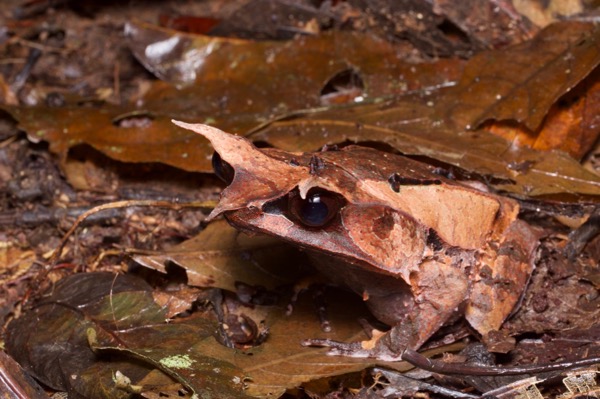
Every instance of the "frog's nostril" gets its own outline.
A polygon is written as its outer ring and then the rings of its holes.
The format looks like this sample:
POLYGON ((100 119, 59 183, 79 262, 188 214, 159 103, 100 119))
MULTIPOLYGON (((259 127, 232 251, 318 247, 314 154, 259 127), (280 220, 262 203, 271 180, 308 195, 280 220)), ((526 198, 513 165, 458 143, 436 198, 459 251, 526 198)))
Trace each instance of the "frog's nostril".
POLYGON ((233 180, 235 172, 233 168, 229 163, 225 162, 217 152, 214 152, 212 158, 212 163, 213 169, 216 175, 223 181, 227 184, 231 184, 233 180))

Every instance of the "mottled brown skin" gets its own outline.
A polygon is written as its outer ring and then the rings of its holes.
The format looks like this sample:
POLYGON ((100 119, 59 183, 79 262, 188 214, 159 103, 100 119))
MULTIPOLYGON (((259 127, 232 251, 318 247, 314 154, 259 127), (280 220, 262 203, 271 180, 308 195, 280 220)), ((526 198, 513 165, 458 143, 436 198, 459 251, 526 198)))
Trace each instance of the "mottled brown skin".
POLYGON ((517 219, 518 204, 510 199, 493 195, 439 176, 430 166, 404 157, 352 145, 339 151, 299 154, 270 149, 257 149, 247 140, 204 125, 192 125, 175 122, 208 138, 222 158, 234 168, 236 177, 223 192, 221 201, 210 217, 222 214, 238 229, 272 235, 306 249, 318 269, 336 283, 347 286, 364 298, 375 317, 392 326, 390 332, 372 341, 347 345, 315 340, 310 343, 331 345, 333 353, 355 356, 370 356, 388 360, 399 359, 404 348, 417 349, 445 323, 462 314, 482 336, 498 329, 517 303, 532 271, 537 238, 527 224, 517 219), (338 199, 340 204, 334 216, 327 224, 317 227, 306 226, 290 209, 290 205, 305 198, 313 190, 320 190, 338 199))

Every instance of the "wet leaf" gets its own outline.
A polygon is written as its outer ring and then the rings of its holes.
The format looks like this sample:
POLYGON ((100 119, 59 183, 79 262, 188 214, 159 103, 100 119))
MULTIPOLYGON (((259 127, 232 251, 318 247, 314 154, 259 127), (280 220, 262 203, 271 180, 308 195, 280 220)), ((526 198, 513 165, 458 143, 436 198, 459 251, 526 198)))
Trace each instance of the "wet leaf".
POLYGON ((7 350, 25 369, 43 383, 55 389, 77 394, 77 398, 95 397, 102 398, 127 398, 129 394, 118 389, 112 380, 112 375, 118 370, 128 375, 135 381, 149 371, 147 367, 137 364, 128 365, 120 362, 107 362, 97 358, 89 346, 86 336, 87 329, 97 326, 123 322, 130 326, 128 319, 135 319, 140 314, 151 314, 160 315, 160 309, 142 305, 144 296, 151 299, 149 287, 138 280, 127 277, 116 278, 106 273, 100 277, 94 274, 81 274, 57 284, 53 295, 34 309, 11 323, 8 329, 7 350), (117 299, 115 313, 104 313, 100 310, 110 308, 112 304, 106 300, 111 288, 117 299), (97 369, 97 362, 103 363, 103 367, 97 369), (90 377, 95 383, 89 385, 90 377), (95 316, 88 319, 85 315, 95 316))
POLYGON ((556 152, 542 152, 514 146, 499 137, 484 131, 453 130, 444 125, 436 116, 437 97, 408 96, 395 101, 343 110, 332 110, 292 119, 275 122, 248 136, 251 140, 266 142, 275 147, 290 151, 313 151, 327 144, 349 142, 377 142, 387 144, 406 155, 419 155, 438 160, 491 178, 489 183, 496 189, 523 196, 535 196, 565 194, 569 196, 585 195, 600 196, 600 177, 585 169, 577 162, 564 153, 556 152), (529 165, 523 170, 518 169, 518 165, 529 165))
POLYGON ((21 107, 9 109, 11 113, 19 122, 19 127, 27 132, 32 142, 49 141, 51 152, 58 153, 64 163, 69 150, 77 145, 88 144, 113 159, 126 162, 161 162, 188 171, 205 170, 210 164, 210 151, 208 143, 171 126, 170 116, 157 112, 135 110, 107 105, 98 107, 70 106, 59 108, 35 107, 21 107), (137 120, 139 124, 127 124, 133 120, 137 120))
POLYGON ((210 224, 197 236, 160 255, 146 256, 136 256, 135 260, 142 265, 166 273, 168 262, 172 262, 184 268, 190 285, 205 287, 215 287, 235 292, 237 282, 273 289, 282 285, 294 283, 305 271, 306 259, 291 246, 271 237, 263 236, 249 236, 233 228, 224 219, 210 224))
POLYGON ((453 93, 449 96, 445 115, 460 128, 474 128, 488 120, 510 120, 522 123, 533 131, 537 130, 553 104, 562 96, 588 75, 600 63, 600 30, 591 24, 576 22, 564 22, 550 25, 532 40, 505 50, 483 52, 470 59, 458 84, 452 89, 453 93))
POLYGON ((167 123, 171 118, 194 121, 216 125, 233 132, 241 133, 272 117, 301 109, 321 106, 325 88, 329 81, 345 71, 354 71, 360 79, 364 88, 347 100, 371 98, 427 87, 446 85, 456 79, 464 62, 456 60, 444 60, 419 66, 401 61, 402 55, 396 47, 371 35, 345 32, 335 32, 315 37, 305 37, 285 42, 256 42, 187 34, 142 23, 128 25, 127 32, 134 53, 152 72, 169 82, 156 82, 137 103, 122 106, 79 104, 56 107, 5 107, 34 142, 49 141, 51 150, 65 160, 70 149, 80 144, 87 144, 114 159, 126 162, 160 162, 189 171, 209 172, 211 151, 207 141, 167 123))
POLYGON ((7 345, 8 351, 33 375, 48 386, 73 393, 74 397, 123 398, 130 397, 130 393, 113 379, 117 371, 130 379, 134 385, 150 372, 154 366, 178 380, 197 394, 203 393, 213 398, 243 397, 240 391, 241 385, 232 383, 232 378, 239 373, 235 367, 214 359, 207 359, 199 355, 189 358, 198 374, 193 374, 188 369, 180 370, 187 359, 184 346, 192 340, 215 340, 212 336, 216 326, 208 318, 189 326, 166 324, 165 309, 154 302, 151 289, 144 281, 132 276, 123 276, 106 273, 87 273, 74 275, 59 282, 49 297, 9 326, 7 345), (102 348, 117 349, 124 356, 117 356, 102 352, 102 348))

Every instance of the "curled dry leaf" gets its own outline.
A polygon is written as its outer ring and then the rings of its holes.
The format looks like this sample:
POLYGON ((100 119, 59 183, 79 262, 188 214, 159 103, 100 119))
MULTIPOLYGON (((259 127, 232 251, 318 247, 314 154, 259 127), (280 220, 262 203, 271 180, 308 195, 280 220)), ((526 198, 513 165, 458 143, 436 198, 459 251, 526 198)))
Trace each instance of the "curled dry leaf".
POLYGON ((71 276, 58 282, 52 293, 30 311, 11 323, 8 329, 7 350, 29 372, 45 384, 55 389, 67 391, 76 398, 128 398, 132 393, 113 379, 117 370, 135 385, 156 367, 198 395, 205 394, 212 398, 231 398, 246 397, 241 391, 243 376, 238 368, 227 362, 187 350, 195 342, 209 340, 213 346, 217 344, 213 336, 216 326, 210 318, 197 317, 186 324, 166 323, 166 309, 154 303, 152 288, 140 278, 106 273, 84 273, 71 276), (123 355, 106 358, 98 355, 105 349, 123 355))
POLYGON ((506 139, 521 147, 526 146, 543 151, 560 150, 568 154, 577 160, 581 160, 590 150, 600 135, 600 130, 596 129, 600 121, 600 115, 598 111, 600 107, 600 83, 598 79, 600 75, 600 70, 597 68, 573 89, 558 100, 549 110, 543 123, 536 131, 532 131, 523 126, 508 122, 496 122, 492 121, 485 123, 482 128, 506 139))

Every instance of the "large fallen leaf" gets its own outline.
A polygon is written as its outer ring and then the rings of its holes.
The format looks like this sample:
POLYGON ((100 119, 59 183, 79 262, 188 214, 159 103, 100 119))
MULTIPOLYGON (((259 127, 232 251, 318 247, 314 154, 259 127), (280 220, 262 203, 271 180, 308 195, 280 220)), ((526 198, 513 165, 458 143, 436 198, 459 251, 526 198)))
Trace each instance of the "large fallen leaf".
POLYGON ((172 262, 184 268, 190 285, 205 287, 214 287, 236 292, 236 282, 273 289, 286 284, 293 284, 306 270, 306 259, 295 248, 278 240, 265 236, 249 236, 236 230, 223 219, 210 224, 198 235, 162 254, 152 255, 140 255, 133 258, 144 266, 166 273, 168 263, 172 262))
POLYGON ((113 159, 126 162, 159 162, 189 171, 205 170, 210 163, 211 150, 207 142, 194 137, 172 126, 169 115, 165 115, 158 110, 152 111, 136 111, 133 106, 121 108, 110 105, 102 105, 98 107, 67 106, 59 108, 39 107, 16 107, 7 109, 19 122, 20 128, 26 131, 30 140, 34 142, 47 141, 52 152, 59 154, 61 161, 65 161, 70 149, 76 146, 86 144, 98 150, 113 159), (140 124, 127 124, 127 120, 144 122, 140 124))
POLYGON ((467 63, 463 77, 457 86, 447 88, 428 94, 404 96, 381 104, 358 105, 350 109, 317 112, 301 117, 288 118, 265 125, 248 136, 255 141, 262 141, 289 151, 308 151, 317 149, 326 144, 340 143, 345 141, 386 143, 405 154, 426 156, 490 178, 492 185, 498 189, 524 196, 559 195, 600 195, 600 177, 580 167, 578 162, 561 152, 541 152, 518 146, 489 134, 483 129, 476 131, 465 131, 465 127, 474 128, 487 119, 508 120, 512 123, 521 122, 536 129, 553 104, 594 69, 600 60, 600 53, 596 47, 600 32, 590 24, 570 22, 550 26, 532 41, 508 49, 486 52, 475 57, 467 63))
POLYGON ((562 96, 588 75, 600 62, 600 30, 592 24, 577 22, 564 22, 550 25, 532 40, 502 51, 485 51, 470 59, 458 84, 451 90, 452 94, 447 97, 445 115, 451 119, 458 128, 473 128, 488 120, 508 120, 522 123, 533 131, 537 130, 553 104, 562 96))
POLYGON ((133 54, 152 72, 166 82, 181 86, 195 84, 195 91, 202 91, 204 102, 221 101, 220 107, 229 110, 259 109, 265 107, 280 107, 280 112, 291 109, 315 107, 320 104, 320 92, 330 78, 342 71, 352 69, 357 71, 364 83, 364 97, 375 97, 446 84, 458 78, 463 62, 456 60, 441 60, 437 62, 417 64, 402 61, 402 49, 383 39, 369 34, 341 31, 331 31, 315 36, 301 36, 291 41, 256 41, 188 34, 162 28, 142 22, 131 22, 125 29, 133 54), (240 98, 230 97, 234 94, 246 94, 240 98), (279 93, 277 99, 268 98, 279 93))
MULTIPOLYGON (((68 391, 75 398, 129 398, 127 387, 138 384, 143 390, 156 388, 139 385, 140 381, 150 379, 149 374, 157 369, 170 376, 194 393, 206 398, 235 398, 249 395, 259 397, 277 397, 285 391, 312 380, 361 370, 375 364, 373 360, 333 357, 326 355, 327 348, 303 348, 300 343, 307 338, 327 338, 339 341, 355 341, 366 337, 358 318, 369 318, 368 312, 358 296, 336 289, 329 289, 326 296, 331 332, 322 333, 310 295, 302 295, 291 316, 286 315, 284 307, 258 307, 265 316, 264 324, 271 330, 265 343, 246 351, 234 350, 219 344, 213 335, 217 327, 212 318, 201 312, 166 323, 166 309, 156 304, 149 286, 137 277, 99 273, 85 273, 71 276, 59 282, 51 295, 33 309, 11 323, 8 329, 7 349, 12 356, 39 380, 56 389, 68 391), (124 384, 117 374, 127 377, 132 382, 124 384)), ((401 371, 412 367, 405 362, 379 363, 401 371)))
MULTIPOLYGON (((329 333, 321 332, 314 305, 310 299, 310 295, 303 296, 290 317, 286 315, 284 309, 273 309, 269 314, 265 323, 270 329, 269 339, 264 344, 245 353, 224 353, 224 358, 242 369, 248 377, 247 393, 253 396, 269 398, 279 397, 287 389, 295 388, 308 381, 362 370, 376 364, 384 365, 402 371, 413 367, 405 362, 385 363, 373 360, 334 356, 327 356, 327 348, 310 348, 301 346, 302 341, 309 338, 325 338, 345 342, 353 342, 367 338, 359 322, 360 318, 370 318, 368 312, 358 296, 338 289, 331 289, 326 297, 327 311, 332 329, 329 333)), ((212 350, 206 341, 193 349, 203 352, 212 350)), ((222 349, 216 348, 222 353, 222 349)))
POLYGON ((122 313, 127 307, 133 313, 129 315, 133 320, 140 314, 155 313, 156 309, 141 305, 140 297, 146 294, 151 295, 149 287, 137 280, 131 281, 127 278, 116 278, 112 275, 107 278, 100 278, 96 275, 82 274, 69 283, 65 281, 57 285, 55 294, 46 301, 10 324, 6 343, 8 352, 30 373, 37 379, 52 388, 69 392, 76 398, 96 397, 101 398, 127 398, 129 394, 117 388, 111 378, 118 369, 127 375, 135 382, 150 370, 142 365, 126 365, 118 360, 114 362, 97 359, 87 343, 86 330, 96 324, 107 322, 110 318, 100 316, 98 320, 89 320, 84 317, 85 312, 89 314, 108 304, 102 300, 111 287, 118 301, 121 315, 113 321, 123 321, 128 312, 122 313), (129 300, 123 301, 123 294, 129 294, 129 300), (96 369, 97 363, 102 363, 103 367, 96 369))
POLYGON ((188 35, 143 24, 131 24, 127 31, 136 55, 158 75, 187 86, 180 89, 166 83, 158 83, 139 103, 124 110, 109 107, 15 108, 10 110, 33 141, 48 140, 52 149, 64 158, 71 147, 85 142, 115 159, 134 162, 161 162, 191 171, 210 171, 210 149, 206 141, 167 125, 167 117, 210 124, 239 134, 279 114, 279 121, 250 138, 294 151, 319 149, 323 144, 350 141, 384 142, 406 154, 427 156, 487 177, 496 188, 524 196, 553 195, 598 195, 598 178, 562 153, 543 153, 517 147, 479 131, 464 131, 464 125, 473 127, 486 120, 508 120, 536 128, 556 101, 594 69, 599 58, 596 48, 597 30, 590 25, 572 22, 548 27, 533 41, 511 48, 483 53, 469 62, 464 76, 456 87, 448 87, 462 64, 455 61, 418 65, 402 64, 394 47, 372 36, 340 32, 286 42, 256 42, 188 35), (333 76, 347 69, 355 70, 365 84, 362 98, 370 101, 314 113, 298 109, 319 106, 322 89, 333 76), (380 96, 427 88, 431 90, 383 101, 380 96), (138 119, 125 111, 140 111, 138 119))
POLYGON ((568 197, 581 195, 586 196, 600 196, 600 177, 585 169, 567 154, 559 152, 544 152, 513 146, 501 138, 484 131, 451 130, 437 119, 435 106, 437 98, 433 96, 422 98, 417 96, 402 98, 388 103, 357 107, 345 110, 332 110, 292 119, 275 122, 248 136, 253 141, 266 142, 275 147, 290 151, 310 151, 328 144, 350 142, 376 142, 388 144, 404 154, 425 156, 488 177, 490 184, 497 189, 523 196, 564 195, 568 197))
POLYGON ((215 323, 205 318, 193 328, 166 324, 166 309, 155 303, 152 290, 143 280, 132 276, 115 275, 108 273, 85 273, 71 276, 58 282, 52 293, 32 310, 10 324, 8 331, 7 350, 21 365, 38 379, 52 388, 66 391, 75 398, 128 398, 132 394, 114 378, 117 372, 127 377, 134 385, 156 367, 179 381, 193 392, 208 398, 225 398, 242 397, 240 371, 230 364, 198 354, 190 355, 181 347, 191 340, 214 340, 215 323), (94 350, 108 347, 106 341, 114 343, 111 349, 117 349, 125 356, 106 356, 94 350), (185 371, 185 365, 194 364, 195 375, 185 371))
POLYGON ((212 151, 205 140, 167 123, 172 118, 212 124, 233 132, 241 133, 275 116, 306 108, 320 107, 323 91, 328 82, 339 74, 350 71, 364 86, 356 99, 372 98, 423 88, 445 86, 458 78, 463 62, 458 60, 442 60, 417 66, 402 60, 403 56, 395 46, 371 35, 345 32, 337 32, 315 37, 304 37, 285 42, 256 42, 187 34, 142 23, 131 23, 126 30, 133 52, 152 72, 169 82, 156 82, 138 102, 120 107, 104 104, 77 104, 60 107, 6 107, 34 143, 43 140, 50 143, 50 149, 64 160, 70 148, 82 144, 87 144, 114 159, 127 162, 160 162, 189 171, 211 172, 210 157, 212 151))

